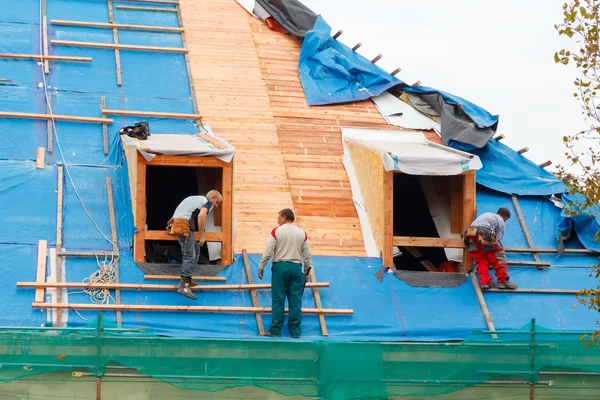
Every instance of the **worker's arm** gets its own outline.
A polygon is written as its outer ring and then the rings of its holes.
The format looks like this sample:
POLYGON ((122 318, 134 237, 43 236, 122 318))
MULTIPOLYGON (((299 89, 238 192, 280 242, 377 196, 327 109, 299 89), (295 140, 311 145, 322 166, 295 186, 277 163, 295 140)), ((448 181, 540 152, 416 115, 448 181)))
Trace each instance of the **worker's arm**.
POLYGON ((204 207, 202 207, 198 215, 197 221, 197 225, 199 234, 198 246, 203 246, 205 241, 204 238, 204 229, 206 221, 206 217, 209 211, 209 209, 204 207))
POLYGON ((311 267, 311 252, 309 243, 308 238, 304 241, 302 252, 303 252, 304 266, 304 274, 306 275, 308 272, 309 267, 311 267))
POLYGON ((270 235, 267 241, 264 252, 259 264, 258 269, 258 276, 261 280, 263 277, 264 269, 267 263, 270 261, 274 254, 276 245, 276 239, 270 235))

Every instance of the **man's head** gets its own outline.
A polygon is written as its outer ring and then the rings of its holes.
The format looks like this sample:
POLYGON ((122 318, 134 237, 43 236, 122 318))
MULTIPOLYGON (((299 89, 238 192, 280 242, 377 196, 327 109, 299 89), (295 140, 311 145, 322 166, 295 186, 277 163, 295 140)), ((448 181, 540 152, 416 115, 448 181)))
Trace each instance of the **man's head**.
POLYGON ((501 216, 502 217, 504 221, 506 221, 511 217, 511 213, 510 212, 507 208, 502 207, 498 209, 497 214, 501 216))
POLYGON ((211 190, 206 194, 206 198, 213 204, 215 208, 219 207, 223 199, 222 200, 222 195, 216 190, 211 190))
POLYGON ((282 225, 286 223, 290 223, 294 222, 295 218, 294 212, 290 209, 289 208, 285 208, 280 211, 278 215, 277 221, 279 225, 282 225))

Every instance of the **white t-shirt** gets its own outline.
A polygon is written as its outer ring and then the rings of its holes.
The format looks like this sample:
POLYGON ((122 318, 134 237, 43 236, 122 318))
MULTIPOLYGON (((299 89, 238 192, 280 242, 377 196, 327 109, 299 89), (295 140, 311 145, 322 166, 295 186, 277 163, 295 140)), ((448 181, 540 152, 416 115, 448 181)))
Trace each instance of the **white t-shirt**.
POLYGON ((182 201, 178 206, 173 214, 173 218, 190 219, 195 211, 198 210, 198 212, 203 208, 207 208, 208 212, 209 212, 214 208, 212 203, 204 196, 189 196, 182 201))

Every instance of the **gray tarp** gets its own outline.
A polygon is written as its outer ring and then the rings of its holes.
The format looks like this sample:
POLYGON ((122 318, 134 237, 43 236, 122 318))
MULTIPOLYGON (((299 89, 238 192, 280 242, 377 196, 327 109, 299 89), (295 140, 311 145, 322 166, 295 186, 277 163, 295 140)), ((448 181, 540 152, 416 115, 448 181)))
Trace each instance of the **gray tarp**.
POLYGON ((412 104, 417 110, 430 115, 440 115, 441 132, 440 133, 442 142, 445 146, 451 140, 469 144, 479 148, 483 148, 494 135, 497 127, 497 123, 491 127, 485 128, 480 128, 463 112, 459 106, 447 103, 439 93, 427 93, 419 94, 407 93, 412 104))
POLYGON ((261 6, 281 25, 292 35, 295 36, 298 41, 302 42, 307 32, 312 29, 318 16, 314 12, 297 0, 255 0, 261 6))

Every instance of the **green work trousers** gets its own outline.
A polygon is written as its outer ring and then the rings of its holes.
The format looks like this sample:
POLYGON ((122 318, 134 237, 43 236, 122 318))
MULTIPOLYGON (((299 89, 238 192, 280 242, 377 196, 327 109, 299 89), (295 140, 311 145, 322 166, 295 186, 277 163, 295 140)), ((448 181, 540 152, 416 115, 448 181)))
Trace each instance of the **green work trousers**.
POLYGON ((302 292, 305 282, 305 277, 300 264, 289 262, 274 262, 272 268, 272 286, 271 290, 272 298, 272 319, 270 331, 272 335, 281 335, 281 331, 284 321, 285 298, 287 297, 289 309, 288 324, 289 333, 293 336, 300 336, 302 315, 301 307, 302 303, 302 292))

